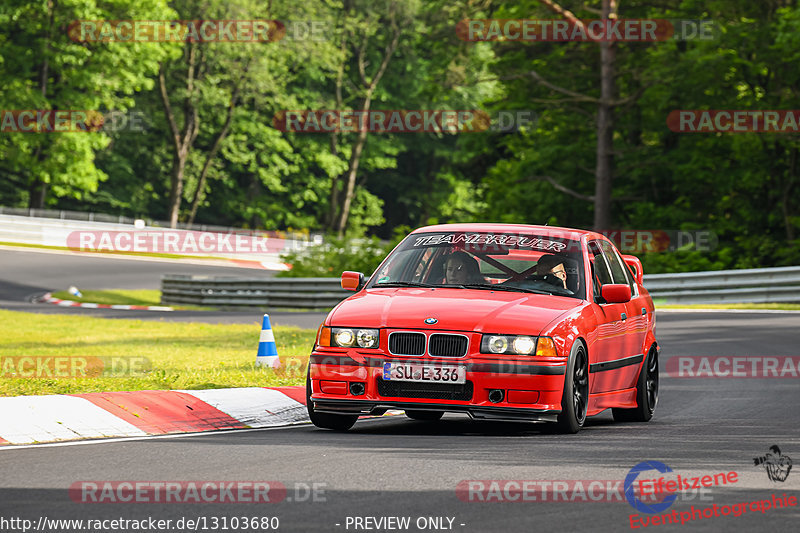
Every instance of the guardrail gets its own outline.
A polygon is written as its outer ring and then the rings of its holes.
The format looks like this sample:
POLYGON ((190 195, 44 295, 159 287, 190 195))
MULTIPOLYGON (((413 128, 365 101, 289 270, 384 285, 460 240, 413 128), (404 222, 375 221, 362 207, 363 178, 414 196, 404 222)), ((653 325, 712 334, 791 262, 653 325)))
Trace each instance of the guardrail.
MULTIPOLYGON (((77 220, 66 218, 39 217, 8 214, 6 208, 0 214, 0 242, 46 246, 63 248, 73 246, 75 242, 70 243, 70 236, 78 232, 113 232, 150 234, 168 232, 179 236, 181 240, 191 232, 188 230, 146 226, 136 226, 132 224, 96 220, 77 220)), ((266 251, 252 249, 238 250, 232 246, 227 250, 223 248, 206 252, 198 248, 196 242, 193 250, 183 255, 199 255, 211 258, 244 260, 254 262, 259 262, 266 268, 272 270, 285 270, 285 266, 279 257, 288 251, 304 249, 322 240, 315 237, 313 241, 309 237, 296 234, 282 235, 276 232, 225 228, 226 232, 216 232, 205 226, 199 226, 197 230, 220 235, 238 235, 258 237, 264 241, 266 251)), ((180 253, 180 251, 153 249, 157 253, 162 252, 180 253)), ((104 250, 114 251, 110 239, 104 250)), ((192 243, 198 239, 196 231, 192 243)), ((164 242, 163 238, 158 242, 164 242)))
MULTIPOLYGON (((252 278, 170 275, 162 277, 162 303, 223 307, 278 307, 308 309, 332 308, 351 293, 340 288, 340 278, 252 278)), ((742 303, 781 303, 800 302, 800 266, 790 267, 644 275, 644 284, 654 299, 680 304, 742 303)))
POLYGON ((644 284, 654 299, 664 300, 668 303, 687 304, 731 303, 800 303, 800 266, 788 267, 730 270, 684 273, 644 275, 644 284))
MULTIPOLYGON (((0 206, 0 215, 8 215, 16 217, 25 217, 31 219, 43 219, 111 224, 117 224, 129 226, 133 225, 141 219, 118 215, 79 211, 24 208, 17 208, 0 206)), ((307 241, 312 241, 317 244, 321 243, 323 239, 321 234, 308 234, 300 232, 265 230, 252 230, 270 237, 290 240, 307 241)), ((223 233, 236 233, 249 232, 249 230, 224 226, 197 223, 191 224, 178 222, 175 229, 181 229, 208 232, 223 233)), ((170 229, 170 223, 166 221, 160 221, 145 217, 140 220, 149 228, 157 228, 170 229)))
POLYGON ((352 293, 341 289, 339 278, 252 278, 179 275, 162 276, 162 302, 172 304, 186 304, 202 306, 227 307, 274 307, 308 309, 321 309, 333 307, 352 293))

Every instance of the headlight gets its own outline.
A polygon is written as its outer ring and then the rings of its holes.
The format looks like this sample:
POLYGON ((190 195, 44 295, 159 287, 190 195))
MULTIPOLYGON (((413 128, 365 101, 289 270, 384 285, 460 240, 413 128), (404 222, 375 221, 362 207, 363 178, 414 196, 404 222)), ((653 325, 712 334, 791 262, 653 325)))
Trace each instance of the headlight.
POLYGON ((318 337, 320 346, 339 347, 348 347, 369 348, 374 349, 379 347, 379 329, 345 328, 334 328, 322 327, 318 337))
POLYGON ((528 336, 519 336, 514 339, 513 345, 514 351, 518 354, 524 355, 528 355, 532 353, 535 347, 536 343, 532 337, 528 336))
POLYGON ((355 335, 351 329, 339 329, 334 331, 334 338, 335 342, 338 346, 345 347, 349 347, 353 345, 355 339, 355 335))
POLYGON ((379 340, 379 331, 374 329, 361 329, 357 331, 356 338, 358 346, 362 348, 377 348, 379 340))
POLYGON ((555 356, 555 348, 551 338, 544 337, 538 338, 534 336, 520 335, 483 335, 481 342, 481 353, 495 354, 540 355, 555 356), (548 348, 544 350, 537 349, 537 338, 543 345, 548 348))
POLYGON ((508 347, 508 338, 504 336, 490 336, 487 340, 486 344, 490 353, 497 353, 495 354, 505 353, 508 347))

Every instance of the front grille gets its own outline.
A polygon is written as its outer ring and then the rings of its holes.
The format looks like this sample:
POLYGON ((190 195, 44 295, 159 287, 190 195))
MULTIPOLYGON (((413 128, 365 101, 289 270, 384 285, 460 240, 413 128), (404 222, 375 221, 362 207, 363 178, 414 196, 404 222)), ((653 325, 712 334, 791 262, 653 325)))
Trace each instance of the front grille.
POLYGON ((423 333, 403 332, 394 332, 389 335, 389 350, 391 354, 400 355, 419 356, 425 354, 425 336, 423 333))
POLYGON ((470 380, 463 384, 421 383, 416 382, 388 381, 377 378, 378 394, 383 397, 419 398, 424 399, 450 400, 467 401, 471 400, 473 395, 473 384, 470 380))
POLYGON ((467 354, 468 340, 465 336, 448 334, 431 334, 429 342, 429 353, 431 356, 444 357, 461 357, 467 354))

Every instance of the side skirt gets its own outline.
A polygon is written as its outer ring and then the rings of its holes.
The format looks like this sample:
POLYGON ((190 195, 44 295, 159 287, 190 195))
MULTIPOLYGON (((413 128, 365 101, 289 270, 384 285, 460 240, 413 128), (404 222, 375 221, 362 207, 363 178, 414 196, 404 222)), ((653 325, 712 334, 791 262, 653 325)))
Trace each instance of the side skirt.
POLYGON ((636 387, 632 388, 602 393, 596 393, 590 394, 589 405, 587 411, 587 416, 593 416, 609 408, 615 407, 626 408, 632 408, 636 407, 636 387))

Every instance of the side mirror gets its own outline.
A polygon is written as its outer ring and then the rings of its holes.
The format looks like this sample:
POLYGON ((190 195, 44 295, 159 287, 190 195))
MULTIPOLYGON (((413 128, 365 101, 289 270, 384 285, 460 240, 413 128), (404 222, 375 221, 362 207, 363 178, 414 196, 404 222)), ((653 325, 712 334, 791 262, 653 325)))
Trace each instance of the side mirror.
POLYGON ((359 272, 347 271, 343 271, 341 278, 341 287, 346 290, 351 291, 357 291, 361 289, 364 285, 365 281, 364 274, 359 272))
POLYGON ((643 285, 643 269, 641 261, 636 257, 632 255, 623 255, 622 258, 627 266, 633 271, 635 280, 639 285, 643 285))
POLYGON ((626 303, 630 301, 632 296, 630 286, 626 284, 604 284, 601 289, 601 294, 604 300, 608 303, 626 303))

